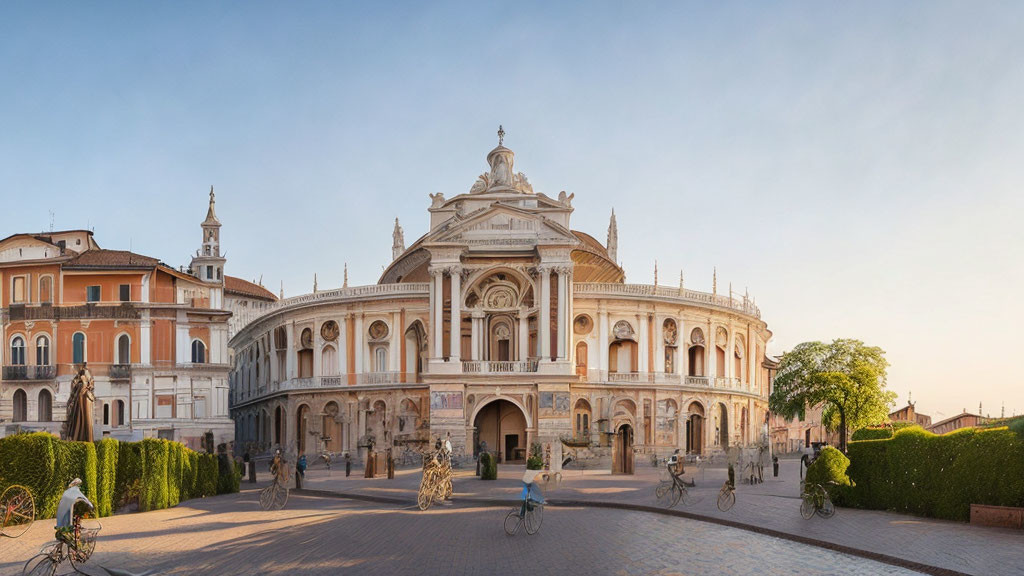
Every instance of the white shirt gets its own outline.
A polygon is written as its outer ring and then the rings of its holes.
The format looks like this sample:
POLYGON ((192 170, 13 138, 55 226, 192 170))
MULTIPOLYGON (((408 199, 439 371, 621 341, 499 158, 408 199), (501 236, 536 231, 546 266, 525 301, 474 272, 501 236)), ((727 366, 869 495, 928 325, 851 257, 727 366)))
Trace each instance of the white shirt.
POLYGON ((59 502, 57 512, 57 527, 70 527, 72 524, 72 517, 75 504, 80 500, 86 502, 91 508, 93 505, 83 493, 77 485, 66 490, 63 494, 59 502))

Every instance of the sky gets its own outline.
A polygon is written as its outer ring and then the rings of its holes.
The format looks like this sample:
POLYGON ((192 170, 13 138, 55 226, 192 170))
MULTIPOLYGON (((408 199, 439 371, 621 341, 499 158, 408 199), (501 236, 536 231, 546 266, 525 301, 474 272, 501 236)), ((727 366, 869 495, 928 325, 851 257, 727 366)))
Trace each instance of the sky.
POLYGON ((688 288, 709 291, 716 266, 719 290, 750 291, 774 335, 769 351, 778 354, 803 341, 856 338, 887 350, 889 387, 937 420, 982 406, 985 414, 1024 414, 1024 391, 1018 335, 1024 319, 1024 199, 1024 4, 991 2, 835 2, 671 3, 23 2, 0 2, 0 234, 90 227, 103 248, 128 249, 183 266, 198 247, 210 186, 215 187, 228 273, 295 295, 312 291, 314 273, 321 289, 340 286, 346 262, 351 285, 372 284, 389 262, 394 218, 400 218, 408 245, 427 231, 429 193, 464 194, 483 171, 499 124, 535 190, 555 197, 561 189, 575 194, 572 226, 604 241, 612 208, 618 217, 620 258, 630 282, 651 283, 656 260, 662 284, 675 285, 682 270, 688 288))

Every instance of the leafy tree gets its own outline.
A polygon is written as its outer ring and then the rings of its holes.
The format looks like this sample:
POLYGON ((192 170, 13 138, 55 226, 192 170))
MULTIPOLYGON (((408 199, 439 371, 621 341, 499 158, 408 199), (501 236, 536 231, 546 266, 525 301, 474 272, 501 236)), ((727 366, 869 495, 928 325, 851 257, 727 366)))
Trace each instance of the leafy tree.
POLYGON ((862 341, 851 339, 838 339, 828 344, 821 342, 807 342, 800 344, 782 356, 769 401, 770 409, 788 419, 798 416, 803 417, 806 407, 823 404, 823 422, 831 430, 840 430, 840 450, 846 452, 847 430, 881 422, 886 419, 889 407, 896 399, 896 393, 886 389, 886 370, 888 363, 884 357, 885 352, 881 348, 866 346, 862 341))

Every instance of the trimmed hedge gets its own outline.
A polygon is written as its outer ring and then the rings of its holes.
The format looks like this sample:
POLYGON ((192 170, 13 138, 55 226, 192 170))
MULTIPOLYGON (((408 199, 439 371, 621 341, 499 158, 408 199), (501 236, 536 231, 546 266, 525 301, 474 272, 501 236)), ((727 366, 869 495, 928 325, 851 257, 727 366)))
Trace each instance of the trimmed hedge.
POLYGON ((96 443, 98 462, 97 466, 98 496, 95 502, 98 516, 109 516, 113 513, 117 466, 119 454, 119 443, 116 439, 105 438, 96 443))
POLYGON ((146 439, 140 442, 121 442, 107 438, 95 443, 63 441, 48 433, 17 434, 0 439, 0 492, 14 484, 26 485, 32 493, 36 503, 36 518, 54 518, 59 500, 70 480, 76 477, 83 479, 81 490, 96 505, 98 516, 109 516, 116 510, 137 500, 140 511, 152 510, 174 506, 186 499, 239 491, 240 475, 235 464, 225 457, 225 471, 221 473, 217 455, 196 453, 179 443, 160 439, 146 439))
POLYGON ((900 422, 892 422, 891 425, 885 425, 874 427, 862 428, 855 431, 851 437, 851 441, 886 439, 892 438, 894 431, 917 426, 916 424, 909 422, 898 421, 900 422))
POLYGON ((1006 428, 986 429, 963 429, 939 436, 916 427, 899 430, 892 439, 851 442, 849 446, 850 465, 848 473, 855 486, 845 491, 839 502, 847 506, 887 510, 961 521, 969 520, 970 504, 1024 507, 1024 437, 1006 428))
POLYGON ((825 487, 833 498, 841 501, 852 484, 851 480, 846 471, 851 461, 839 450, 830 446, 823 448, 819 455, 807 470, 805 479, 807 483, 820 484, 825 487), (834 482, 837 486, 830 486, 828 482, 834 482))

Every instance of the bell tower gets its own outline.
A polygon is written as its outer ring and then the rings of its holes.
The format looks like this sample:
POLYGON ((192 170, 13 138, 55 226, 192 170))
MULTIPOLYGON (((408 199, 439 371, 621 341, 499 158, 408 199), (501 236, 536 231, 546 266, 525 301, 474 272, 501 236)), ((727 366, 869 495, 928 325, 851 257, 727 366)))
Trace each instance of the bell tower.
POLYGON ((196 253, 191 262, 191 269, 192 275, 206 283, 219 285, 223 285, 223 269, 226 259, 221 256, 219 240, 219 236, 221 225, 215 214, 215 194, 211 185, 208 212, 206 218, 201 224, 202 234, 201 248, 196 253))

